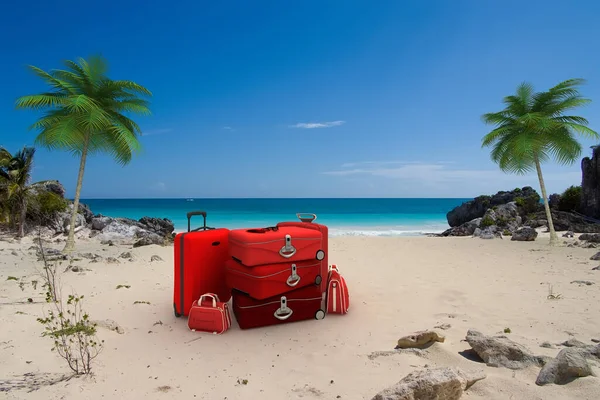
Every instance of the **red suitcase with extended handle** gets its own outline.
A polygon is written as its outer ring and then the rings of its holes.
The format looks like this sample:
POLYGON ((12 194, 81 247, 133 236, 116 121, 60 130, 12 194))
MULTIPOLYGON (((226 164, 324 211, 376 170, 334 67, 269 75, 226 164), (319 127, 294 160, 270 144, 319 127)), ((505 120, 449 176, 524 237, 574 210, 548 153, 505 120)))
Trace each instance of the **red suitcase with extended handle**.
POLYGON ((202 211, 187 212, 188 226, 188 231, 176 235, 174 241, 174 296, 173 300, 175 317, 187 316, 192 305, 203 293, 215 293, 224 302, 228 302, 232 295, 226 284, 224 264, 229 257, 228 252, 228 244, 229 230, 225 228, 214 229, 206 226, 206 212, 202 211), (203 226, 191 231, 191 217, 201 215, 204 220, 203 226))

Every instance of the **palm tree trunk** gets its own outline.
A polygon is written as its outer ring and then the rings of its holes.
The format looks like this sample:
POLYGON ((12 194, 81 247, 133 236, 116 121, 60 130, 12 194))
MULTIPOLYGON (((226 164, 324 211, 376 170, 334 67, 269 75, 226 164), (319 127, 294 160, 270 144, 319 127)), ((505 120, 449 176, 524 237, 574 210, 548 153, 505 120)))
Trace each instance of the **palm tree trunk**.
POLYGON ((544 202, 544 206, 548 223, 548 226, 550 234, 550 245, 555 244, 558 240, 558 238, 554 228, 552 217, 549 205, 548 198, 547 194, 540 164, 539 160, 536 156, 535 163, 539 181, 543 199, 544 202))
POLYGON ((26 213, 27 211, 27 203, 25 199, 24 198, 21 202, 20 218, 19 223, 19 228, 18 237, 23 238, 25 234, 26 213))
POLYGON ((84 145, 81 156, 80 164, 77 183, 72 212, 67 241, 64 249, 63 250, 64 253, 69 253, 73 251, 75 246, 74 232, 78 211, 79 201, 82 184, 84 173, 86 159, 88 150, 89 138, 89 134, 86 134, 84 145))

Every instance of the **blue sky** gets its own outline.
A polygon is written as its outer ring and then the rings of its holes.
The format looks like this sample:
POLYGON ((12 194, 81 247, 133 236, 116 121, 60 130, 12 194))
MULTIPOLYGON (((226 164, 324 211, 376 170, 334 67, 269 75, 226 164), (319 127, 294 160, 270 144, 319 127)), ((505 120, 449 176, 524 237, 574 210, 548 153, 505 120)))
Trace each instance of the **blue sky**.
MULTIPOLYGON (((482 136, 490 130, 480 120, 482 113, 500 110, 503 98, 525 79, 541 91, 567 78, 580 77, 588 80, 581 93, 595 101, 578 113, 588 118, 592 129, 600 130, 600 4, 595 1, 363 1, 232 1, 204 2, 102 1, 15 2, 5 5, 0 16, 0 34, 3 39, 0 73, 4 78, 0 95, 0 144, 12 151, 34 142, 35 132, 27 129, 35 120, 34 112, 14 109, 16 97, 46 90, 42 82, 27 70, 28 63, 45 69, 62 68, 62 60, 100 53, 110 61, 109 77, 136 81, 153 91, 152 116, 136 119, 143 129, 143 153, 123 168, 104 156, 89 157, 82 192, 82 198, 136 197, 469 197, 525 185, 539 188, 535 175, 522 177, 501 173, 480 145, 482 136)), ((39 149, 33 179, 59 179, 73 196, 79 162, 69 154, 39 149)), ((549 164, 543 166, 549 192, 557 192, 581 181, 580 164, 565 167, 549 164)), ((582 140, 584 157, 590 153, 590 140, 582 140)))

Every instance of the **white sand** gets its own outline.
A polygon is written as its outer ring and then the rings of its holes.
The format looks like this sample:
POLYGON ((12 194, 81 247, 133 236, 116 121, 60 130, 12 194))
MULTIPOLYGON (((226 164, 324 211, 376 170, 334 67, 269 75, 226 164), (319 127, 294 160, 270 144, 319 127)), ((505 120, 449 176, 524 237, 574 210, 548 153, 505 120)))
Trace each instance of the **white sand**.
MULTIPOLYGON (((600 272, 590 269, 600 263, 588 260, 596 249, 549 247, 544 236, 532 243, 472 238, 331 238, 330 263, 337 263, 350 286, 351 312, 345 316, 329 315, 324 319, 242 331, 235 322, 231 330, 220 336, 188 331, 186 320, 174 318, 172 304, 173 247, 148 246, 132 250, 125 246, 102 246, 91 240, 79 240, 77 251, 117 257, 122 251, 132 251, 137 261, 120 260, 120 264, 76 262, 89 271, 64 273, 65 293, 70 286, 86 296, 85 307, 92 319, 113 319, 125 330, 123 334, 99 328, 99 337, 105 340, 105 349, 96 361, 95 376, 44 386, 35 391, 14 390, 0 395, 10 399, 151 399, 367 399, 415 369, 426 366, 457 366, 467 370, 485 370, 488 378, 475 384, 463 398, 478 399, 600 399, 600 378, 585 377, 563 386, 535 386, 538 367, 517 371, 490 367, 466 359, 458 353, 470 347, 463 340, 470 327, 487 334, 498 334, 508 326, 512 332, 509 337, 539 355, 555 356, 559 350, 538 347, 544 341, 558 343, 574 337, 587 343, 600 336, 600 272), (435 343, 423 358, 409 353, 368 359, 371 352, 392 350, 398 338, 416 330, 429 329, 440 323, 450 323, 445 343, 435 343), (548 283, 563 297, 559 300, 548 300, 548 283), (598 283, 589 287, 569 283, 574 280, 590 280, 598 283), (154 253, 165 259, 161 262, 148 262, 154 253), (131 284, 131 289, 115 289, 118 284, 131 284), (150 301, 151 305, 132 305, 136 301, 150 301), (237 380, 248 379, 247 385, 238 384, 237 380)), ((23 379, 23 374, 69 373, 61 358, 50 352, 51 340, 40 336, 43 327, 35 320, 46 306, 41 295, 28 286, 22 291, 8 276, 26 277, 28 283, 40 266, 31 250, 30 238, 19 243, 0 243, 0 380, 23 379), (6 304, 24 301, 31 296, 35 304, 6 304)))

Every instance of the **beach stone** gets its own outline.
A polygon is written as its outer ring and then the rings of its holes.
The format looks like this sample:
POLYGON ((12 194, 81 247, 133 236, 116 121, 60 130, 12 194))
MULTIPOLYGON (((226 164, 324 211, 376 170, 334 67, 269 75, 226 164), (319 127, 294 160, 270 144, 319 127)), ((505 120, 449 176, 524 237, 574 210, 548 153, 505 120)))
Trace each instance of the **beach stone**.
POLYGON ((572 231, 568 231, 561 236, 569 238, 574 238, 574 232, 572 231))
POLYGON ((597 245, 595 243, 589 242, 587 242, 581 245, 582 248, 597 248, 597 245))
POLYGON ((469 236, 473 235, 475 231, 479 228, 480 223, 483 218, 479 217, 465 223, 459 226, 450 228, 439 235, 442 236, 469 236))
POLYGON ((130 252, 124 252, 119 255, 119 258, 128 259, 133 259, 134 257, 134 255, 130 252))
POLYGON ((164 237, 170 235, 174 232, 174 225, 172 221, 166 218, 162 219, 158 218, 144 216, 138 221, 145 226, 146 230, 157 234, 164 237))
POLYGON ((372 400, 458 400, 468 388, 478 381, 487 378, 483 372, 471 373, 473 372, 466 372, 454 367, 438 368, 428 369, 412 372, 406 376, 396 384, 380 392, 373 397, 372 400))
POLYGON ((574 338, 571 338, 566 341, 561 343, 560 345, 562 346, 571 347, 584 347, 588 346, 588 345, 574 338))
POLYGON ((600 345, 596 346, 570 347, 563 349, 559 352, 555 359, 549 361, 543 366, 536 380, 536 384, 540 386, 552 383, 557 384, 566 384, 578 378, 593 375, 592 369, 587 360, 600 358, 600 345))
POLYGON ((546 341, 541 344, 540 343, 540 347, 545 348, 549 348, 551 349, 556 348, 551 343, 546 341))
POLYGON ((594 260, 596 261, 600 260, 600 252, 597 253, 590 257, 590 260, 594 260))
POLYGON ((403 337, 398 340, 397 344, 396 349, 417 348, 422 349, 431 346, 434 342, 439 342, 443 343, 446 337, 434 331, 425 330, 427 331, 418 331, 411 334, 403 337))
POLYGON ((579 236, 579 240, 587 241, 589 242, 596 243, 600 243, 600 233, 584 233, 579 236))
POLYGON ((475 330, 468 330, 466 337, 466 341, 478 355, 488 366, 495 367, 503 367, 511 369, 523 369, 533 365, 540 365, 541 363, 539 358, 531 354, 529 350, 523 346, 509 339, 505 335, 495 336, 487 336, 475 330))
POLYGON ((106 263, 111 264, 119 264, 120 262, 117 258, 111 257, 107 257, 106 259, 106 263))
POLYGON ((593 267, 592 270, 600 270, 600 266, 595 266, 597 267, 593 267))
POLYGON ((159 256, 157 255, 152 255, 150 261, 153 262, 159 262, 164 260, 159 256))
POLYGON ((594 282, 583 280, 576 280, 569 282, 572 284, 579 284, 577 285, 582 286, 584 285, 589 286, 594 285, 594 282))
POLYGON ((513 232, 511 239, 513 241, 533 241, 537 238, 538 234, 536 230, 530 227, 523 227, 513 232))
POLYGON ((101 215, 98 215, 93 217, 91 222, 93 230, 97 230, 101 231, 102 230, 114 221, 114 219, 110 217, 106 217, 101 215))
POLYGON ((434 326, 435 329, 439 329, 446 330, 450 329, 452 326, 453 325, 446 323, 445 323, 438 325, 434 326))
POLYGON ((147 231, 140 239, 136 241, 133 245, 134 248, 144 246, 156 244, 157 245, 163 245, 165 241, 165 238, 158 235, 154 233, 148 232, 147 231))

